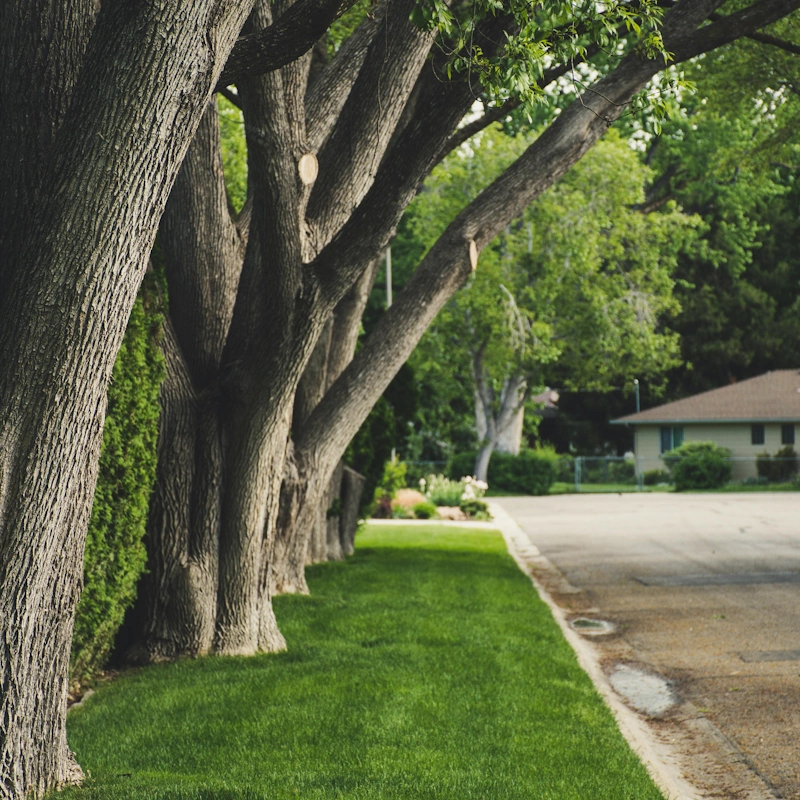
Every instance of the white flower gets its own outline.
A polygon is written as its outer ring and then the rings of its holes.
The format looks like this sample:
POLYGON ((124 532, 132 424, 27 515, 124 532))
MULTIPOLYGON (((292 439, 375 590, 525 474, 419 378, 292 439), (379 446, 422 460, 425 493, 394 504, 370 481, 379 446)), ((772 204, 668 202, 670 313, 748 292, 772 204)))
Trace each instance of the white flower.
POLYGON ((426 484, 426 482, 425 478, 420 478, 419 483, 420 489, 424 492, 426 484))

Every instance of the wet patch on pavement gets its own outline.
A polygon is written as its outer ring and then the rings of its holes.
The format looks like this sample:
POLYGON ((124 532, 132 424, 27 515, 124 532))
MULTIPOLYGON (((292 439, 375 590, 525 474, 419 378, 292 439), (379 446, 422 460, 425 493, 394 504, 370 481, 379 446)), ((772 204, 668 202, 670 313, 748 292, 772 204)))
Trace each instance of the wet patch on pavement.
POLYGON ((659 716, 676 704, 677 700, 668 683, 660 677, 625 664, 616 666, 608 676, 612 687, 625 701, 628 705, 641 713, 651 716, 659 716))
POLYGON ((594 619, 585 617, 577 617, 568 622, 570 627, 577 632, 586 636, 600 636, 609 634, 615 632, 615 628, 614 624, 605 620, 594 619))

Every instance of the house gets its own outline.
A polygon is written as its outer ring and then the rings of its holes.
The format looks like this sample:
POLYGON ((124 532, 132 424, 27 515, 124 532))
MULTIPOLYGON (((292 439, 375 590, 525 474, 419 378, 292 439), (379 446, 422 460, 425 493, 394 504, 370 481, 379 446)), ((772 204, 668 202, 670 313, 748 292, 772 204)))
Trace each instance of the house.
POLYGON ((634 425, 637 472, 665 468, 660 455, 686 441, 712 441, 730 450, 733 458, 733 480, 756 476, 756 455, 766 452, 773 455, 781 448, 795 445, 800 419, 800 370, 778 370, 617 419, 612 424, 634 425))

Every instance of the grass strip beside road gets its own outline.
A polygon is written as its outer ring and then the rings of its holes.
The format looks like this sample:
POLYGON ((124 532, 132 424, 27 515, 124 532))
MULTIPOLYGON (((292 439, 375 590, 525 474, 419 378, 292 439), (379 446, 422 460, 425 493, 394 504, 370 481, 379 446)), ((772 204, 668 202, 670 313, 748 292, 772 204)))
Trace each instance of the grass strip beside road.
POLYGON ((369 526, 358 535, 356 555, 347 561, 308 568, 311 597, 286 596, 275 599, 276 615, 290 647, 287 653, 246 658, 206 658, 163 664, 122 674, 69 714, 69 743, 91 776, 84 788, 66 790, 60 798, 108 800, 334 800, 468 800, 662 800, 662 796, 630 749, 528 579, 518 571, 497 531, 435 527, 369 526))

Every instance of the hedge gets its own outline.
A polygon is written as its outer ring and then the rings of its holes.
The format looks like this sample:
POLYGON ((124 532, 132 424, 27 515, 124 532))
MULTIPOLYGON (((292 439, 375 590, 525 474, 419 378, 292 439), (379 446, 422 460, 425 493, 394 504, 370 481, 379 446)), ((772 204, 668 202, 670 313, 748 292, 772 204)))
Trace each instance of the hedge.
POLYGON ((108 402, 97 481, 84 558, 84 587, 77 610, 71 653, 71 682, 73 686, 90 681, 104 666, 125 613, 134 600, 137 582, 145 564, 144 536, 150 495, 155 476, 160 384, 164 375, 164 362, 157 342, 161 333, 160 292, 154 276, 148 274, 133 308, 122 345, 116 360, 108 390, 108 402))
MULTIPOLYGON (((517 456, 505 453, 493 452, 489 463, 487 480, 490 489, 534 495, 547 495, 555 479, 558 466, 558 458, 554 451, 546 449, 525 449, 517 456)), ((447 473, 453 480, 473 474, 476 455, 475 451, 457 454, 448 461, 447 473)))

